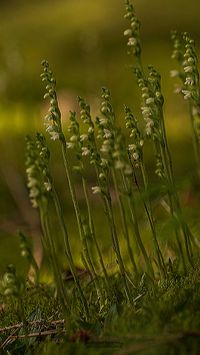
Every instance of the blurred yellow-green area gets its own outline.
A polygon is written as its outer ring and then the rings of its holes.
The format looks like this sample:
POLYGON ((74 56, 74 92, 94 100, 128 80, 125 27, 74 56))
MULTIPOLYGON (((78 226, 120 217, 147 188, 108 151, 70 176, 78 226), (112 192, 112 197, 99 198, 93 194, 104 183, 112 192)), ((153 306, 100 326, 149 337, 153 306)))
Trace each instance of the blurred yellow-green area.
MULTIPOLYGON (((44 89, 40 81, 41 59, 48 59, 57 80, 58 96, 63 116, 63 122, 67 124, 68 111, 77 108, 76 97, 80 95, 86 98, 96 111, 101 87, 105 85, 110 89, 119 124, 123 124, 123 104, 129 104, 139 116, 139 98, 135 79, 129 68, 129 64, 135 64, 127 55, 126 40, 122 34, 129 24, 123 19, 124 11, 123 0, 9 0, 1 0, 0 5, 0 168, 0 271, 7 262, 18 262, 19 257, 18 244, 15 234, 18 229, 23 229, 29 233, 38 235, 39 228, 37 215, 30 207, 25 186, 24 150, 25 146, 24 139, 25 135, 43 129, 42 118, 47 108, 43 100, 44 89)), ((170 39, 170 30, 174 29, 190 32, 197 42, 197 48, 200 43, 199 0, 134 0, 135 7, 142 24, 143 52, 145 64, 152 64, 161 72, 165 106, 167 129, 172 150, 174 167, 178 179, 184 175, 189 178, 194 167, 194 160, 192 156, 191 132, 186 103, 174 93, 174 81, 170 77, 169 73, 176 65, 171 58, 172 46, 170 39)), ((57 160, 58 151, 56 143, 54 169, 59 192, 63 193, 62 169, 57 160)))

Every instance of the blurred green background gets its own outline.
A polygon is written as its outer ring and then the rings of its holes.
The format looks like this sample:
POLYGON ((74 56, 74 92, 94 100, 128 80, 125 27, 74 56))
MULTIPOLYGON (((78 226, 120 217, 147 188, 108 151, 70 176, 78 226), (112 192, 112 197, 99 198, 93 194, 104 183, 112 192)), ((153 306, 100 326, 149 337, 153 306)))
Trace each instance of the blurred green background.
MULTIPOLYGON (((58 96, 63 116, 63 124, 67 126, 68 110, 77 108, 76 97, 80 95, 85 97, 91 104, 94 110, 97 110, 100 88, 104 85, 110 88, 119 123, 123 121, 123 104, 129 104, 139 115, 139 97, 135 80, 128 66, 132 60, 127 56, 126 42, 123 33, 129 23, 123 19, 124 9, 123 0, 38 0, 30 1, 20 0, 6 1, 1 0, 0 7, 0 173, 0 272, 8 262, 19 262, 19 252, 16 230, 22 229, 34 237, 34 246, 36 250, 39 242, 39 225, 37 214, 32 210, 28 200, 25 184, 24 161, 24 135, 43 129, 42 117, 44 116, 46 108, 43 98, 44 89, 40 81, 41 59, 48 59, 57 79, 58 96)), ((183 100, 174 94, 174 82, 168 72, 176 66, 171 57, 172 45, 170 39, 170 30, 175 29, 190 32, 199 46, 200 41, 199 0, 173 0, 134 0, 137 13, 142 23, 142 29, 144 60, 146 64, 152 64, 158 69, 162 76, 163 91, 165 96, 165 110, 167 127, 173 158, 177 181, 184 177, 189 180, 193 179, 194 162, 192 152, 191 133, 186 104, 183 100)), ((63 173, 58 157, 59 152, 57 148, 53 150, 56 158, 54 169, 59 192, 63 195, 64 183, 63 173)))

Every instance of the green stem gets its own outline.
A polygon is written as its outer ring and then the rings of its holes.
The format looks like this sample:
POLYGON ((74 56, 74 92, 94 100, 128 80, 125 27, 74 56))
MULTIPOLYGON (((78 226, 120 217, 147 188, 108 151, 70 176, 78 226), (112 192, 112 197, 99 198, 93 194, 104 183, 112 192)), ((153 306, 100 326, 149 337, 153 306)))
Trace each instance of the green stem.
POLYGON ((191 250, 191 244, 190 237, 192 236, 190 231, 189 228, 186 223, 183 219, 183 215, 175 185, 174 180, 172 165, 171 157, 166 139, 166 133, 164 128, 163 127, 164 136, 164 140, 163 144, 160 145, 162 154, 164 167, 167 180, 168 189, 168 193, 171 197, 170 207, 175 206, 171 210, 173 214, 172 214, 177 220, 181 228, 184 237, 186 252, 188 260, 193 267, 193 264, 191 250))
POLYGON ((55 249, 54 243, 50 232, 48 219, 46 210, 44 212, 44 208, 40 208, 40 213, 42 229, 47 243, 47 250, 46 250, 50 259, 52 263, 53 270, 55 281, 57 286, 57 290, 60 300, 64 315, 65 313, 69 322, 70 311, 70 308, 68 300, 67 300, 64 287, 63 282, 59 268, 57 259, 55 249))
POLYGON ((132 305, 132 298, 130 290, 128 286, 127 280, 126 277, 126 272, 125 268, 121 254, 118 238, 115 224, 114 217, 111 200, 111 196, 107 197, 104 196, 105 205, 106 213, 108 220, 110 226, 112 239, 114 252, 115 252, 120 271, 123 281, 127 298, 132 305))
POLYGON ((62 231, 65 249, 65 251, 67 258, 68 263, 73 277, 78 291, 84 308, 85 313, 88 318, 89 315, 89 311, 87 301, 82 290, 79 279, 77 275, 76 269, 73 258, 69 241, 68 233, 67 230, 63 216, 61 207, 59 199, 56 191, 54 187, 53 188, 53 199, 55 206, 57 214, 60 224, 62 231))
POLYGON ((125 177, 123 173, 122 172, 122 177, 124 186, 128 199, 128 203, 131 216, 131 221, 134 229, 135 235, 136 240, 139 247, 144 258, 144 259, 146 266, 147 273, 150 272, 151 277, 155 278, 154 277, 154 271, 149 257, 147 253, 141 237, 138 223, 136 210, 134 198, 131 186, 130 187, 130 182, 125 177))
POLYGON ((89 224, 91 235, 97 251, 101 267, 102 267, 103 273, 104 274, 107 291, 110 293, 110 291, 109 278, 106 269, 101 251, 97 240, 95 231, 94 226, 91 209, 90 203, 88 195, 87 187, 85 178, 82 175, 82 182, 85 199, 87 207, 89 222, 89 224))
POLYGON ((91 269, 90 271, 94 278, 96 278, 96 272, 92 262, 88 248, 86 237, 84 231, 83 224, 80 211, 79 206, 76 195, 70 172, 69 164, 68 162, 66 148, 66 142, 64 136, 61 142, 63 159, 66 173, 70 191, 77 221, 78 225, 79 233, 81 241, 83 244, 85 254, 86 252, 86 256, 88 263, 88 264, 91 269))
POLYGON ((145 166, 143 162, 141 162, 140 167, 142 175, 145 191, 147 198, 148 207, 144 199, 143 198, 143 202, 145 209, 149 222, 153 237, 154 247, 156 254, 158 263, 160 270, 161 275, 164 277, 166 277, 166 269, 164 260, 158 241, 156 231, 151 203, 150 199, 148 195, 148 177, 146 171, 145 166))
POLYGON ((120 210, 121 217, 123 228, 123 230, 126 241, 128 252, 133 268, 136 275, 138 275, 138 271, 137 266, 135 262, 133 253, 132 248, 130 242, 130 240, 128 228, 126 218, 125 210, 122 199, 121 195, 119 192, 119 190, 117 180, 116 173, 114 169, 112 169, 112 176, 114 184, 114 186, 118 201, 120 210))
POLYGON ((195 117, 192 112, 192 106, 190 101, 189 104, 189 108, 190 120, 192 128, 192 135, 193 147, 195 156, 197 171, 199 179, 200 179, 200 147, 199 140, 195 127, 195 117))

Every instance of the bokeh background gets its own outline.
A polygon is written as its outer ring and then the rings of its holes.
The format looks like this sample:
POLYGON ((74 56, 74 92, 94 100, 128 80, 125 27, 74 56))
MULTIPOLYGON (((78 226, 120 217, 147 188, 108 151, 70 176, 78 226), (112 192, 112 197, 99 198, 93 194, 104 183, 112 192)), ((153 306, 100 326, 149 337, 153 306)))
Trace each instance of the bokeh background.
MULTIPOLYGON (((77 108, 76 95, 84 96, 96 111, 101 87, 105 84, 111 91, 119 123, 123 123, 123 104, 128 104, 133 108, 135 113, 139 115, 139 97, 135 80, 129 68, 131 60, 126 53, 126 41, 123 35, 128 23, 123 18, 124 11, 123 0, 14 0, 10 1, 0 0, 0 170, 0 273, 10 261, 20 264, 18 241, 16 231, 20 229, 31 235, 34 241, 34 249, 38 249, 40 229, 37 214, 30 206, 27 193, 24 163, 25 135, 43 129, 42 117, 44 116, 46 108, 43 98, 44 91, 40 79, 41 59, 48 59, 57 79, 58 95, 63 115, 63 121, 67 128, 68 110, 77 108)), ((144 58, 145 64, 153 64, 162 75, 163 92, 165 96, 165 111, 167 127, 177 181, 194 181, 194 161, 192 155, 191 133, 186 104, 183 100, 174 94, 174 82, 168 73, 176 66, 171 58, 172 46, 169 33, 173 29, 190 32, 197 42, 197 49, 200 43, 199 0, 135 0, 134 2, 138 16, 142 23, 142 31, 144 58)), ((63 197, 65 184, 59 158, 53 166, 59 191, 63 197)), ((58 146, 54 144, 54 158, 59 156, 58 146)), ((64 194, 67 207, 68 196, 64 194)), ((73 229, 69 222, 69 228, 73 234, 73 229)), ((68 206, 68 216, 72 213, 68 206)))

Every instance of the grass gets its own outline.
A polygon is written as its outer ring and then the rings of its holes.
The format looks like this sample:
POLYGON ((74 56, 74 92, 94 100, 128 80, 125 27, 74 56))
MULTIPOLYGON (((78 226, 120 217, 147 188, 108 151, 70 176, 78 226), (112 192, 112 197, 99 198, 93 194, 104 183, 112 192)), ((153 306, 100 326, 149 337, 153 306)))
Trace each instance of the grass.
MULTIPOLYGON (((196 153, 193 189, 186 198, 180 193, 188 188, 189 179, 181 180, 182 186, 177 184, 166 127, 163 93, 160 74, 152 65, 146 66, 140 34, 140 23, 136 16, 135 10, 129 0, 125 0, 125 6, 128 28, 124 33, 127 39, 128 51, 134 64, 130 69, 136 78, 140 100, 140 120, 126 104, 122 115, 124 122, 123 128, 119 126, 118 113, 115 109, 110 91, 104 86, 101 91, 99 112, 93 111, 87 101, 79 96, 76 111, 70 111, 67 130, 59 104, 55 77, 47 61, 43 59, 41 78, 45 85, 45 96, 50 106, 44 119, 46 134, 38 133, 33 137, 26 136, 26 164, 27 186, 31 203, 37 214, 29 213, 30 207, 21 198, 25 192, 20 179, 16 179, 22 188, 18 191, 9 176, 8 165, 2 172, 6 177, 11 193, 15 195, 22 216, 41 236, 43 254, 39 263, 26 231, 18 233, 20 254, 24 259, 24 269, 19 272, 13 264, 14 257, 2 276, 0 294, 1 327, 0 332, 2 352, 15 354, 68 352, 87 353, 108 353, 127 354, 132 353, 151 354, 186 353, 197 354, 199 346, 199 226, 195 211, 191 209, 191 205, 198 206, 199 173, 199 159, 196 153), (47 133, 54 142, 50 145, 44 137, 47 133), (57 185, 58 177, 63 181, 64 190, 57 185), (59 155, 63 165, 62 169, 56 162, 59 155), (147 165, 149 151, 151 155, 151 166, 147 165), (189 200, 187 208, 184 198, 189 200)), ((175 75, 181 79, 179 90, 189 105, 194 154, 199 150, 199 79, 196 50, 193 40, 185 33, 178 34, 173 32, 174 47, 173 56, 180 65, 175 75)))
MULTIPOLYGON (((108 310, 106 315, 101 315, 99 319, 92 319, 88 324, 77 320, 76 327, 82 331, 82 338, 75 328, 70 337, 63 337, 62 333, 63 325, 57 326, 57 334, 53 342, 49 339, 41 336, 40 340, 33 339, 28 340, 28 348, 27 353, 46 353, 50 354, 57 353, 70 353, 74 352, 82 354, 90 353, 93 354, 101 354, 105 353, 116 354, 130 354, 134 352, 140 354, 188 354, 197 354, 199 346, 199 289, 200 285, 199 274, 199 266, 197 265, 195 269, 189 270, 186 275, 174 274, 169 277, 168 281, 162 282, 157 286, 156 291, 149 287, 147 280, 143 277, 138 288, 135 292, 135 309, 125 306, 113 304, 108 310)), ((33 288, 29 288, 24 295, 23 299, 26 305, 26 318, 28 322, 43 319, 42 324, 33 326, 30 332, 44 331, 46 329, 56 329, 49 324, 53 320, 59 320, 61 311, 52 294, 51 289, 44 285, 37 291, 33 288)), ((18 323, 18 319, 15 314, 15 304, 12 303, 12 312, 9 311, 9 305, 1 312, 2 326, 18 323)), ((7 347, 13 354, 24 353, 26 345, 24 340, 17 339, 14 343, 7 347)), ((10 333, 9 329, 4 335, 0 334, 3 341, 10 333)), ((69 284, 68 287, 74 287, 69 284)))

